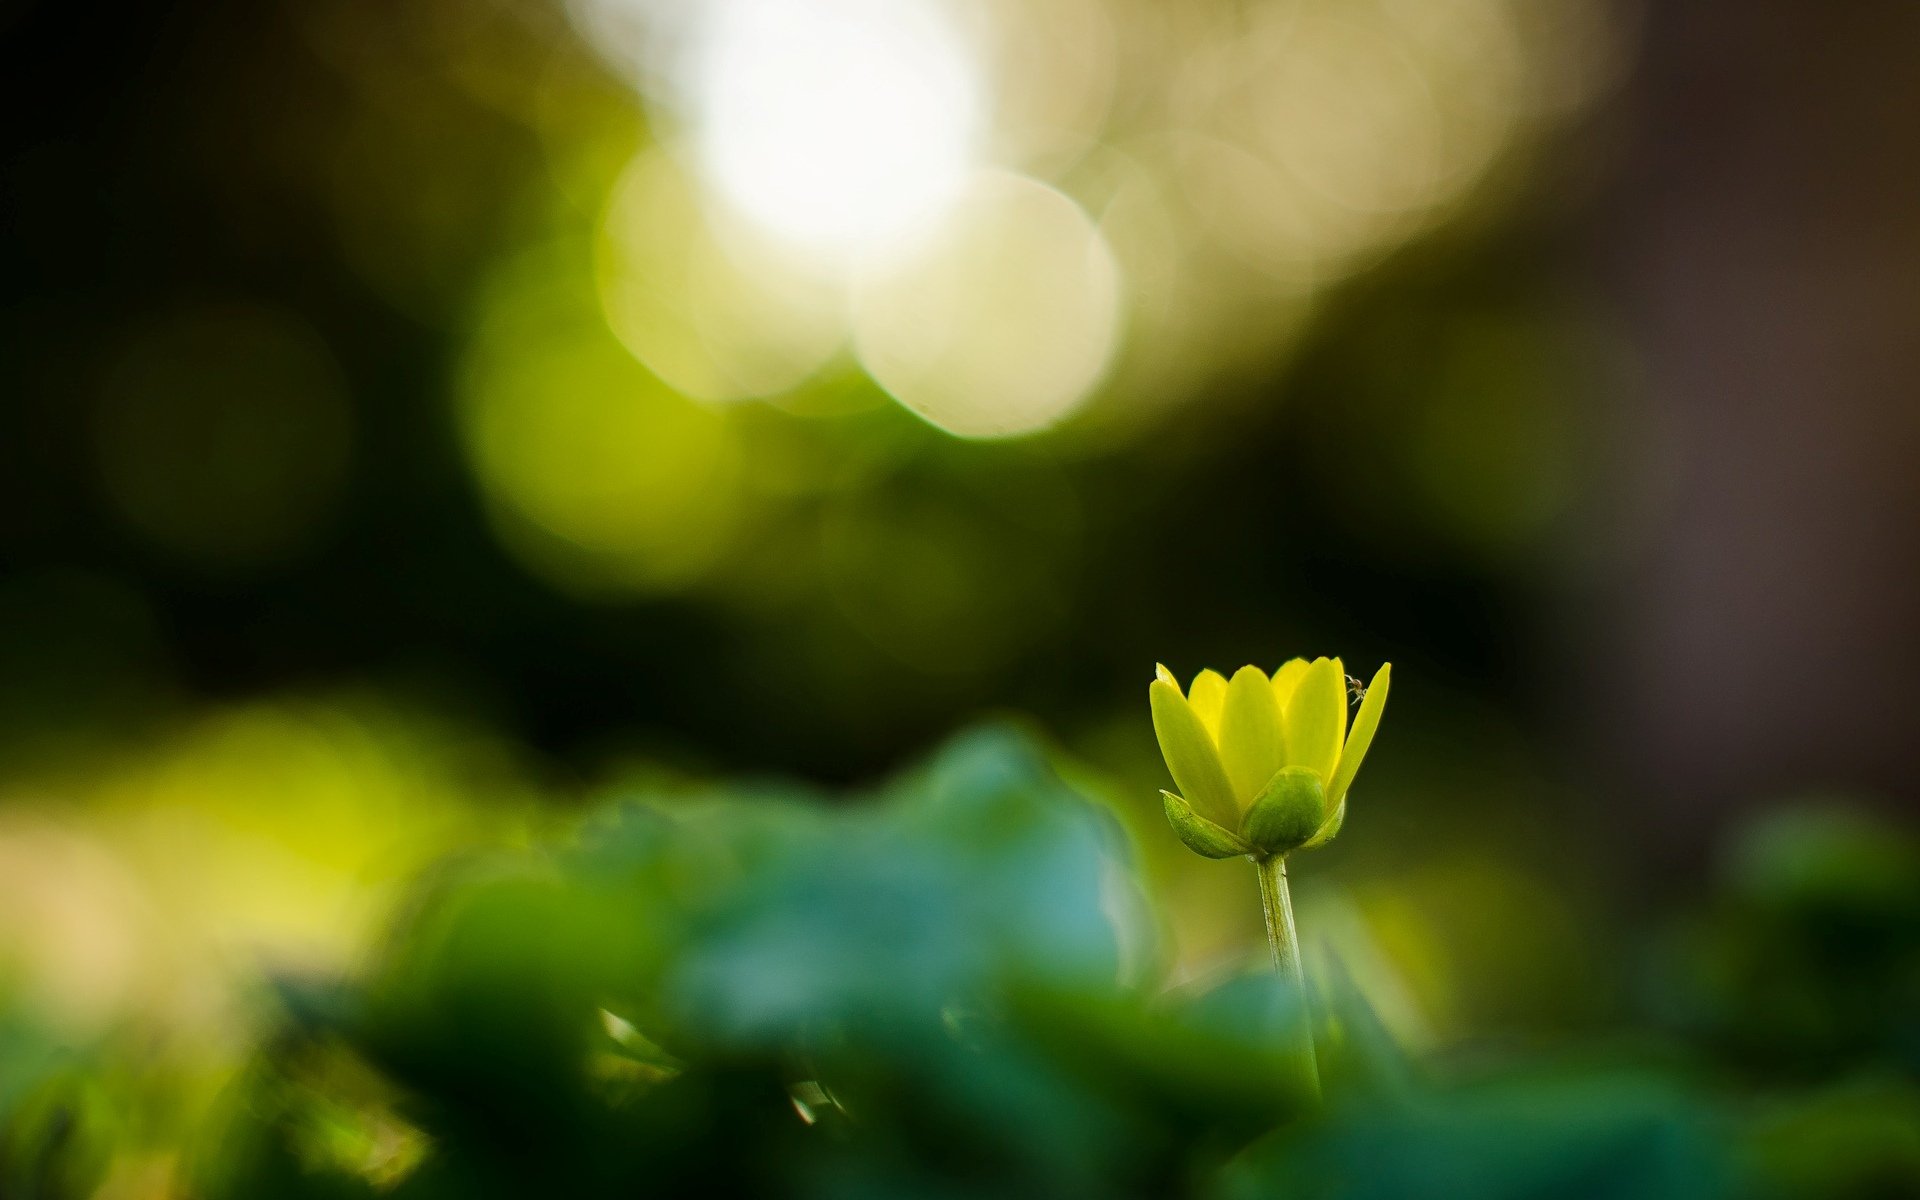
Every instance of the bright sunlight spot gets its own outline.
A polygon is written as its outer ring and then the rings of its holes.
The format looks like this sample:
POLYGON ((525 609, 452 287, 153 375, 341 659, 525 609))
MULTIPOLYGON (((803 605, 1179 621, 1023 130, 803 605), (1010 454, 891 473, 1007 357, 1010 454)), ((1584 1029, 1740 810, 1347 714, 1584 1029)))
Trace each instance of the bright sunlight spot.
POLYGON ((685 81, 699 159, 717 191, 743 216, 806 250, 842 257, 935 216, 953 197, 969 170, 982 118, 981 80, 972 49, 941 7, 926 0, 728 0, 705 9, 685 81))

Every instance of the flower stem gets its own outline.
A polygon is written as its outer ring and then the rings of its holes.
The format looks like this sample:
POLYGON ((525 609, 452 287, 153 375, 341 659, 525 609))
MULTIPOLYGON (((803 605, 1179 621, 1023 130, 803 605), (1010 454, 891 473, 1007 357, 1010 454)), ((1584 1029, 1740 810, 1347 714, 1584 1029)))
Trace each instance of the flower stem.
POLYGON ((1296 1026, 1302 1074, 1310 1095, 1317 1100, 1321 1094, 1306 987, 1288 887, 1284 855, 1274 854, 1255 861, 1268 940, 1276 973, 1298 1001, 1296 1026))

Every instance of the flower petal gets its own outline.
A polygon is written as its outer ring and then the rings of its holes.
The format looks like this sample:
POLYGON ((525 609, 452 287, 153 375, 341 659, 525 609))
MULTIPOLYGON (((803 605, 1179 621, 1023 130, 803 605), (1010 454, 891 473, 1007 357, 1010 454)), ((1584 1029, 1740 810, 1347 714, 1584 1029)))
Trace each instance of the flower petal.
POLYGON ((1254 853, 1254 848, 1236 834, 1195 813, 1181 796, 1162 790, 1163 806, 1167 819, 1179 838, 1188 848, 1205 857, 1219 859, 1254 853))
POLYGON ((1378 728, 1389 693, 1391 663, 1381 666, 1368 687, 1366 695, 1355 717, 1352 730, 1341 753, 1340 760, 1329 785, 1328 796, 1330 803, 1339 806, 1343 804, 1347 791, 1359 769, 1378 728))
POLYGON ((1172 685, 1179 691, 1179 685, 1177 679, 1173 674, 1164 664, 1156 663, 1156 678, 1172 685))
POLYGON ((1348 716, 1350 709, 1350 702, 1348 688, 1348 680, 1343 661, 1338 655, 1331 659, 1340 694, 1340 701, 1337 707, 1337 726, 1339 734, 1339 745, 1344 746, 1348 729, 1348 716))
POLYGON ((1218 751, 1239 805, 1244 808, 1284 763, 1279 709, 1268 677, 1256 667, 1246 666, 1236 672, 1229 683, 1218 730, 1218 751))
POLYGON ((1212 738, 1196 712, 1175 686, 1159 679, 1149 685, 1154 730, 1170 773, 1189 803, 1215 823, 1230 828, 1238 825, 1238 813, 1230 783, 1221 764, 1212 738))
POLYGON ((1346 700, 1344 678, 1335 659, 1319 658, 1307 668, 1284 712, 1285 738, 1288 764, 1314 768, 1324 781, 1330 778, 1339 761, 1344 728, 1346 700))
POLYGON ((1304 658, 1294 658, 1285 663, 1273 674, 1272 681, 1276 701, 1283 712, 1311 664, 1304 658))
POLYGON ((1217 746, 1219 741, 1220 721, 1228 690, 1227 680, 1216 671, 1207 668, 1197 675, 1187 693, 1190 702, 1217 746))

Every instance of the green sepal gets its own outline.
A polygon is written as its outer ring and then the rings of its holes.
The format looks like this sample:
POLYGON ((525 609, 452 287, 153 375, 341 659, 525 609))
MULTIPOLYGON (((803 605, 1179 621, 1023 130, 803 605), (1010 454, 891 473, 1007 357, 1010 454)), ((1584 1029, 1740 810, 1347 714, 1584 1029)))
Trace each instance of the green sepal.
POLYGON ((1326 817, 1325 786, 1320 773, 1308 767, 1290 766, 1275 773, 1249 807, 1241 828, 1242 837, 1264 853, 1283 854, 1306 843, 1320 830, 1326 817))
POLYGON ((1313 836, 1298 848, 1303 849, 1312 849, 1324 845, 1338 835, 1344 824, 1347 810, 1346 800, 1343 796, 1336 805, 1333 813, 1313 836))
POLYGON ((1171 792, 1162 791, 1164 808, 1167 819, 1182 842, 1196 853, 1208 858, 1221 859, 1255 853, 1254 847, 1232 832, 1197 814, 1183 798, 1171 792))

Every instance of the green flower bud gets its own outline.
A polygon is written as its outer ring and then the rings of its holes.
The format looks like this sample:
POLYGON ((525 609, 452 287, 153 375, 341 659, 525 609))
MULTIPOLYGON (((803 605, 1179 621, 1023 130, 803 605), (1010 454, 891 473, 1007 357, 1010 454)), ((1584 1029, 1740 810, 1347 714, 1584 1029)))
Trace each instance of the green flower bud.
POLYGON ((1276 772, 1256 797, 1246 813, 1241 830, 1243 838, 1265 854, 1283 854, 1305 844, 1319 832, 1326 818, 1326 789, 1320 773, 1310 767, 1290 766, 1276 772))

